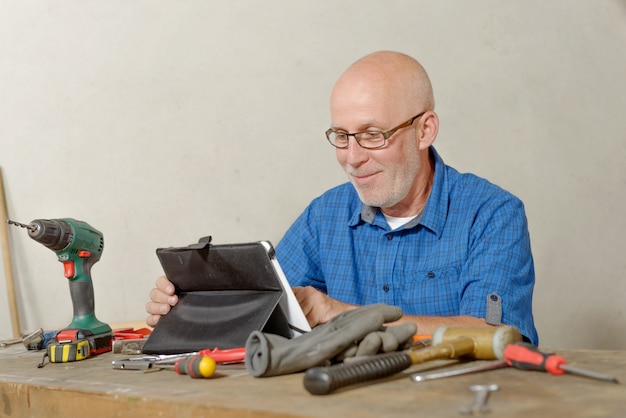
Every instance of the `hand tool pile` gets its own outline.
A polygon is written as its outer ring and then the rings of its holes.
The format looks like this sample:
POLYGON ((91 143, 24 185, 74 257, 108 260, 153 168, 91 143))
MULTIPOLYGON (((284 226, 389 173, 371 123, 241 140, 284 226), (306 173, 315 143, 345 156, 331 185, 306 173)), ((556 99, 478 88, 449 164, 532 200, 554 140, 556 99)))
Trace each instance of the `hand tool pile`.
POLYGON ((162 355, 148 355, 128 358, 120 360, 113 360, 112 365, 113 369, 122 370, 138 370, 146 372, 168 369, 173 370, 178 374, 183 375, 188 375, 193 378, 209 378, 213 376, 216 369, 216 364, 225 364, 242 363, 245 358, 245 347, 220 350, 219 348, 202 350, 197 352, 193 352, 180 354, 162 355))
MULTIPOLYGON (((487 362, 474 362, 469 366, 455 367, 441 371, 432 371, 424 373, 415 373, 410 376, 412 381, 417 382, 508 367, 524 370, 535 370, 557 375, 568 373, 604 381, 619 383, 614 377, 568 365, 564 357, 551 353, 543 353, 534 345, 522 342, 522 338, 516 328, 505 326, 485 328, 454 328, 440 327, 433 334, 430 347, 413 347, 403 351, 379 354, 339 364, 323 367, 314 367, 307 370, 304 377, 304 387, 313 395, 326 395, 344 387, 393 375, 408 368, 412 365, 438 359, 495 360, 487 362)), ((458 408, 460 414, 468 415, 490 412, 487 403, 490 395, 500 389, 498 384, 469 385, 469 389, 474 395, 473 403, 458 408)))
POLYGON ((431 346, 415 350, 410 350, 380 354, 362 360, 325 367, 312 368, 306 371, 304 379, 304 386, 311 394, 322 395, 327 394, 345 386, 393 375, 408 368, 412 365, 432 360, 464 357, 481 360, 503 358, 503 353, 506 346, 523 340, 516 328, 508 326, 487 328, 455 328, 441 327, 437 329, 433 335, 431 346))
POLYGON ((417 382, 495 369, 510 366, 518 369, 543 371, 555 375, 570 373, 595 379, 619 383, 615 377, 567 365, 564 358, 555 354, 542 353, 536 346, 524 342, 516 328, 507 326, 485 328, 455 328, 439 327, 433 335, 432 345, 428 347, 375 355, 364 359, 325 367, 315 367, 307 370, 304 379, 304 386, 311 394, 324 395, 346 386, 390 376, 406 369, 413 365, 436 359, 449 359, 460 358, 478 360, 497 360, 492 362, 441 371, 414 374, 410 376, 412 381, 417 382))

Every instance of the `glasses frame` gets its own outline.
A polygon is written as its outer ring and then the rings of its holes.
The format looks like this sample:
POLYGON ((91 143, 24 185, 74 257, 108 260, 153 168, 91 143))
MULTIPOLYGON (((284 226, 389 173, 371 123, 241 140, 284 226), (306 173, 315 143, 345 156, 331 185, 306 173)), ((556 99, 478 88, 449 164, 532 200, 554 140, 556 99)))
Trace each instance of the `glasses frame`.
POLYGON ((365 149, 376 149, 384 147, 391 136, 399 130, 405 127, 411 126, 415 120, 424 115, 428 111, 423 111, 405 122, 387 131, 365 131, 354 133, 347 133, 336 131, 331 128, 325 132, 327 140, 330 144, 336 148, 341 149, 347 149, 349 145, 349 138, 350 136, 354 137, 358 145, 365 149), (360 143, 361 139, 357 136, 364 134, 371 134, 374 133, 378 133, 382 134, 383 138, 382 144, 378 146, 372 147, 367 147, 360 143), (348 137, 348 141, 345 146, 338 146, 334 144, 331 140, 330 135, 334 133, 346 135, 348 137))

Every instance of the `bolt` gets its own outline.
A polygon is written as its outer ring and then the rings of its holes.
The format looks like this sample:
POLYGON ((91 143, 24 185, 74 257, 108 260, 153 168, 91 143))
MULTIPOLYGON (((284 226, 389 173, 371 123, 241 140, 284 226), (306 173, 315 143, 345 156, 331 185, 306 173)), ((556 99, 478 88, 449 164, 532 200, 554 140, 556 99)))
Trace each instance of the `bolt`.
POLYGON ((462 414, 473 414, 474 411, 485 413, 489 411, 487 404, 491 391, 492 392, 499 390, 499 386, 496 384, 491 384, 487 385, 472 385, 468 388, 471 392, 475 393, 473 404, 470 406, 463 406, 458 410, 462 414))

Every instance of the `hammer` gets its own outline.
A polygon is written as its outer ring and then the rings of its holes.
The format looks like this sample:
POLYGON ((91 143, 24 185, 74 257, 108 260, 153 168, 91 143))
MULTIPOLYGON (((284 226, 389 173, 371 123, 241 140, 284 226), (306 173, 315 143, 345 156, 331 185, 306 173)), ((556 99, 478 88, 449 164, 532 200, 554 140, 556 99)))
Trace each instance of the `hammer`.
POLYGON ((511 326, 500 326, 496 327, 438 327, 432 335, 432 346, 415 350, 408 350, 381 354, 347 363, 324 367, 315 367, 307 370, 304 377, 304 386, 312 395, 327 395, 337 389, 350 385, 390 376, 406 369, 413 365, 436 359, 451 359, 461 357, 465 357, 482 360, 504 359, 504 349, 509 344, 522 341, 522 337, 517 329, 511 326))

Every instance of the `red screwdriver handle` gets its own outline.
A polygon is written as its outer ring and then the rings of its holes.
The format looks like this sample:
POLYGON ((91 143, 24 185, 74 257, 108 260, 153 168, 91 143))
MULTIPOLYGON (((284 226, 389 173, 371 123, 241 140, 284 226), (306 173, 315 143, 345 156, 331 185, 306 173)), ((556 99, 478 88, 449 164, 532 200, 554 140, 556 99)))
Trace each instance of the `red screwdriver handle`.
POLYGON ((528 343, 519 342, 507 345, 504 351, 504 359, 508 365, 519 369, 545 371, 555 375, 560 375, 566 372, 560 367, 568 362, 563 357, 552 353, 543 353, 539 351, 538 347, 528 343))
POLYGON ((221 349, 217 348, 211 349, 205 349, 198 352, 198 355, 207 356, 211 357, 218 363, 226 363, 243 362, 245 359, 245 347, 237 347, 239 348, 221 349))

